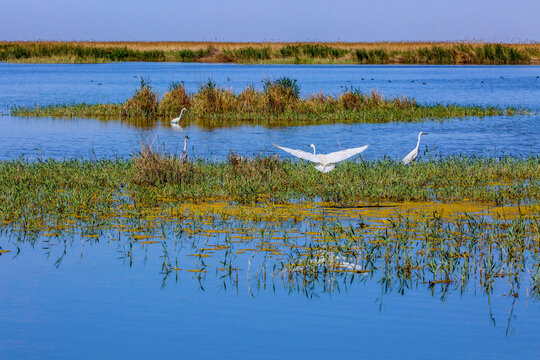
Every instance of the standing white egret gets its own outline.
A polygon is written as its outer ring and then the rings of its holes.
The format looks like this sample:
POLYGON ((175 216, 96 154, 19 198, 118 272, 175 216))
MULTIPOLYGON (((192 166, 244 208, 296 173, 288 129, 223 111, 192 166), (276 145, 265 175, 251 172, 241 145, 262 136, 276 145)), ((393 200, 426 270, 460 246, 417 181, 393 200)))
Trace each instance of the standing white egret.
POLYGON ((188 160, 187 149, 187 140, 190 138, 186 135, 184 139, 184 145, 183 150, 181 155, 181 159, 182 161, 186 161, 188 160))
POLYGON ((175 118, 171 120, 171 123, 175 124, 179 122, 183 114, 183 112, 187 110, 186 108, 182 108, 181 112, 179 116, 180 117, 175 118))
POLYGON ((406 156, 402 159, 402 163, 404 164, 408 164, 409 163, 416 160, 418 156, 419 150, 420 141, 421 135, 428 135, 428 134, 424 132, 420 132, 418 136, 418 141, 416 147, 406 156))
POLYGON ((309 146, 313 148, 313 154, 299 150, 297 150, 279 146, 275 144, 272 144, 280 149, 289 153, 299 158, 313 162, 317 164, 315 168, 321 172, 326 173, 331 171, 335 168, 335 163, 345 160, 364 151, 370 145, 366 145, 361 147, 348 149, 330 153, 328 154, 316 154, 316 150, 313 144, 309 146))

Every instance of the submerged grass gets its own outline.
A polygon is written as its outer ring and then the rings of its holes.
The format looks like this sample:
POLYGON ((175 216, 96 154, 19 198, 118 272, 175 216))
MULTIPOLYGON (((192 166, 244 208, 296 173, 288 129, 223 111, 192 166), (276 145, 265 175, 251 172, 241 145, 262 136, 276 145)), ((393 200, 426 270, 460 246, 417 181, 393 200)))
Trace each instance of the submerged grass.
POLYGON ((354 88, 345 89, 341 94, 335 96, 320 94, 300 98, 300 87, 295 80, 285 77, 275 80, 265 80, 262 91, 250 86, 237 94, 230 89, 219 87, 210 80, 201 86, 198 92, 189 94, 181 83, 173 83, 161 99, 151 87, 149 80, 141 79, 141 84, 132 97, 122 104, 67 104, 27 107, 11 107, 11 115, 28 116, 90 117, 113 119, 134 119, 142 121, 154 122, 158 119, 177 117, 181 109, 185 107, 189 110, 182 118, 183 122, 194 123, 204 126, 223 126, 241 124, 252 124, 272 126, 303 125, 337 123, 380 123, 396 121, 422 121, 428 119, 442 119, 473 116, 477 117, 507 115, 528 114, 529 110, 523 109, 484 106, 445 104, 434 104, 420 105, 415 100, 404 97, 386 98, 376 90, 366 93, 354 88))
POLYGON ((88 63, 118 61, 221 62, 252 63, 290 63, 305 64, 318 63, 341 64, 538 64, 540 56, 540 47, 537 43, 525 44, 514 44, 431 42, 361 43, 230 43, 208 42, 0 42, 0 61, 21 62, 43 62, 88 63))

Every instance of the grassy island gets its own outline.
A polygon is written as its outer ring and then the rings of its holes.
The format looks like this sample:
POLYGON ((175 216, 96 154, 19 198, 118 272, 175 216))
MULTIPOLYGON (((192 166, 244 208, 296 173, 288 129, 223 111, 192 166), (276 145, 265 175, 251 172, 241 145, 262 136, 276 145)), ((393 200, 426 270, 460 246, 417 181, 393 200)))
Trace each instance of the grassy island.
POLYGON ((235 93, 230 89, 218 87, 211 80, 202 85, 197 93, 188 93, 181 83, 173 83, 162 97, 150 87, 149 81, 141 78, 141 85, 126 102, 118 104, 64 104, 29 107, 12 107, 11 115, 27 116, 90 117, 106 119, 134 119, 149 123, 161 120, 169 120, 178 116, 182 108, 189 109, 182 117, 181 124, 197 124, 203 126, 226 126, 242 124, 253 124, 269 126, 307 125, 337 123, 380 123, 398 121, 406 122, 473 116, 477 117, 520 114, 527 114, 529 110, 502 107, 447 104, 434 104, 422 105, 407 97, 386 98, 377 91, 366 93, 354 88, 349 88, 337 96, 325 95, 321 93, 304 98, 300 98, 300 88, 296 81, 286 78, 265 81, 262 91, 250 86, 239 93, 235 93))
POLYGON ((317 42, 299 43, 230 43, 208 42, 0 42, 0 61, 35 63, 94 63, 139 61, 162 62, 203 62, 263 64, 538 64, 540 57, 540 47, 537 43, 523 44, 512 44, 432 42, 392 42, 370 43, 321 43, 317 42))

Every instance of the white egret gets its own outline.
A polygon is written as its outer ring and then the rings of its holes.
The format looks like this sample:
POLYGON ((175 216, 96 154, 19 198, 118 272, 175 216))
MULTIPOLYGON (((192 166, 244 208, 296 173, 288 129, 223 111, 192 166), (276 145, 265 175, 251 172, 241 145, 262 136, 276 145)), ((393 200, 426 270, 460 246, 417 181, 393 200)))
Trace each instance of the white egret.
POLYGON ((404 164, 408 164, 409 163, 416 160, 418 156, 419 150, 420 141, 421 135, 428 135, 428 134, 424 132, 420 132, 418 136, 418 141, 416 147, 406 156, 402 159, 402 163, 404 164))
POLYGON ((183 112, 187 110, 186 108, 182 108, 181 112, 179 116, 180 117, 175 118, 171 120, 171 123, 175 124, 179 122, 183 114, 183 112))
POLYGON ((328 154, 316 154, 316 150, 313 144, 309 146, 313 148, 313 154, 299 150, 297 150, 279 146, 275 144, 272 144, 280 149, 289 153, 299 158, 313 162, 317 164, 315 167, 318 171, 325 173, 332 171, 335 167, 335 163, 345 160, 364 151, 370 145, 366 145, 361 147, 348 149, 330 153, 328 154))
POLYGON ((187 149, 187 140, 190 138, 186 135, 184 139, 184 145, 183 150, 181 155, 181 159, 182 161, 186 161, 188 160, 187 149))

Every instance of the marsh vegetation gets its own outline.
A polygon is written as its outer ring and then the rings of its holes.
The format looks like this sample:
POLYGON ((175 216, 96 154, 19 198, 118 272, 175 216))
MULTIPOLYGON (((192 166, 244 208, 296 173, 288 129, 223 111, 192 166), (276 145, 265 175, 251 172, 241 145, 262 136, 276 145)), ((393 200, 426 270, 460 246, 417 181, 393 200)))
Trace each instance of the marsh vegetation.
POLYGON ((95 63, 117 61, 189 62, 279 63, 288 64, 527 64, 537 64, 540 57, 540 48, 536 43, 528 44, 454 43, 449 42, 435 43, 410 42, 380 43, 239 43, 197 42, 0 42, 0 61, 21 62, 74 63, 95 63))
POLYGON ((191 274, 204 290, 206 277, 214 273, 225 288, 239 286, 239 272, 251 292, 281 287, 311 296, 319 293, 345 290, 354 283, 378 281, 383 293, 396 291, 402 294, 415 287, 424 286, 443 299, 454 291, 465 292, 471 287, 479 287, 489 296, 497 285, 510 296, 538 297, 540 281, 539 256, 540 226, 538 212, 540 193, 539 157, 489 159, 457 157, 433 159, 408 166, 389 160, 339 164, 335 172, 323 175, 305 164, 265 157, 242 160, 232 154, 226 162, 184 161, 175 156, 146 147, 131 160, 3 161, 0 165, 0 226, 6 242, 2 244, 2 253, 16 254, 29 243, 38 246, 60 266, 75 240, 90 244, 106 241, 130 267, 156 249, 161 253, 156 270, 163 274, 162 286, 179 279, 181 273, 191 274))
POLYGON ((149 80, 141 77, 139 89, 135 90, 132 97, 119 104, 62 104, 30 107, 26 106, 16 106, 11 108, 11 115, 28 116, 90 117, 108 119, 132 119, 149 122, 177 117, 183 107, 189 109, 182 118, 182 123, 195 124, 206 126, 223 126, 241 124, 247 124, 273 126, 342 123, 380 123, 396 121, 422 121, 428 119, 442 119, 473 116, 477 117, 507 115, 529 114, 529 110, 510 107, 485 106, 446 104, 418 104, 415 100, 406 97, 386 98, 377 91, 365 93, 353 87, 345 88, 341 94, 334 96, 321 93, 303 98, 300 95, 300 84, 286 76, 275 80, 265 80, 261 90, 250 85, 237 94, 231 89, 218 86, 211 80, 201 85, 198 92, 188 93, 182 83, 176 82, 171 84, 168 90, 162 97, 152 88, 149 80))

